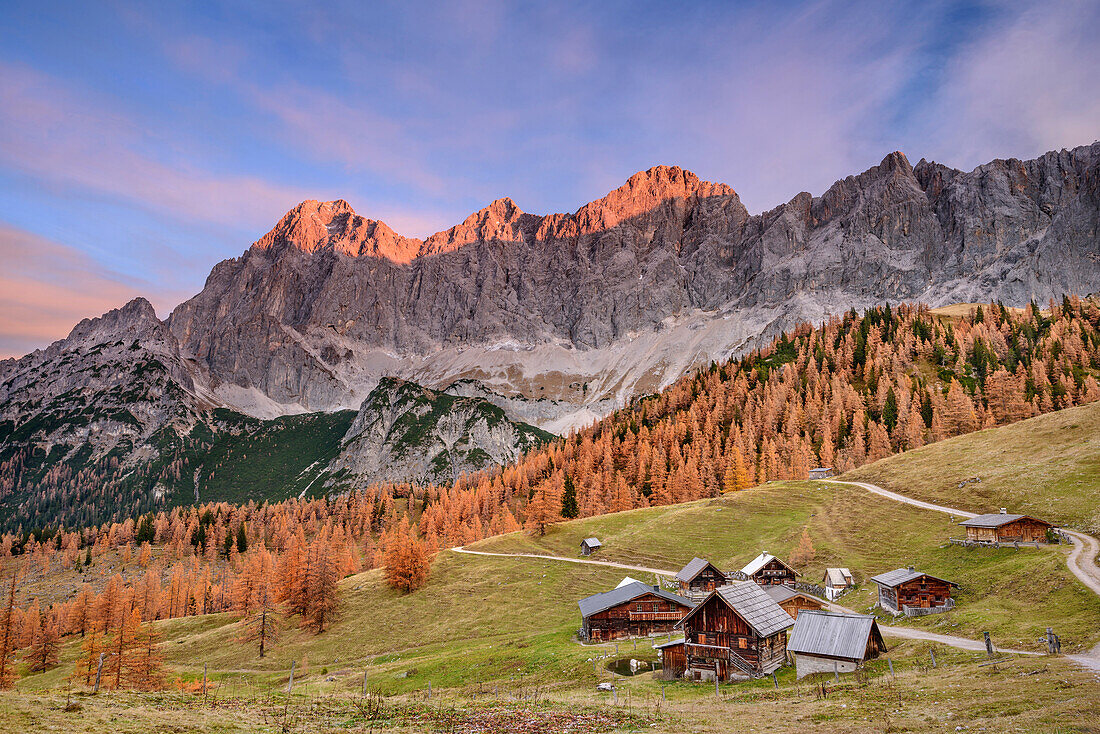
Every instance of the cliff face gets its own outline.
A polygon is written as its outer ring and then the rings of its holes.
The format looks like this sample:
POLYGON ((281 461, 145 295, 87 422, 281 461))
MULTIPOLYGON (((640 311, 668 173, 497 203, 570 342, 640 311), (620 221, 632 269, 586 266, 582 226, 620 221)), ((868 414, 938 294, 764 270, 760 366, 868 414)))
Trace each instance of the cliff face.
POLYGON ((518 417, 558 431, 585 422, 639 394, 657 389, 694 366, 730 355, 795 322, 885 300, 920 299, 936 304, 997 298, 1011 304, 1097 289, 1100 279, 1097 221, 1100 204, 1100 143, 1027 161, 995 161, 968 173, 921 161, 915 168, 897 152, 872 169, 838 182, 820 197, 804 193, 772 211, 750 217, 733 190, 672 166, 635 174, 622 187, 571 214, 535 215, 523 212, 509 199, 498 200, 451 229, 421 240, 400 237, 383 224, 357 216, 345 202, 303 202, 242 256, 216 265, 203 291, 174 311, 168 325, 185 350, 212 371, 215 394, 245 410, 320 410, 357 406, 382 374, 394 374, 440 389, 458 379, 472 380, 518 417))
POLYGON ((482 398, 467 397, 426 389, 416 384, 385 377, 365 400, 341 443, 340 453, 329 465, 329 486, 364 486, 380 481, 412 481, 451 484, 463 473, 470 473, 516 460, 524 452, 551 438, 549 434, 526 424, 508 420, 502 410, 482 398))

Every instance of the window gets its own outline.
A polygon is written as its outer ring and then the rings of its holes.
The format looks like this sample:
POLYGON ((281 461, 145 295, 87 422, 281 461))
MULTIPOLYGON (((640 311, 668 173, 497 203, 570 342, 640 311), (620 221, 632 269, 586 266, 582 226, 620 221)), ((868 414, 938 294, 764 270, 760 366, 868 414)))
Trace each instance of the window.
POLYGON ((748 645, 747 643, 747 639, 743 637, 738 639, 738 647, 741 649, 747 649, 748 645))

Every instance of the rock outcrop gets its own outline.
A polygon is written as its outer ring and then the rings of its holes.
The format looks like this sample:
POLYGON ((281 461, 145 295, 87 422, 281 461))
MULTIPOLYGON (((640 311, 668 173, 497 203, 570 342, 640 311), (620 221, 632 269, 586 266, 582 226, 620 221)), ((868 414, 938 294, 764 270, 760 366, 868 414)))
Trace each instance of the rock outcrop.
POLYGON ((329 485, 341 487, 360 487, 381 481, 412 481, 451 484, 463 473, 471 473, 516 460, 523 453, 550 439, 552 435, 526 424, 509 420, 501 409, 482 398, 461 396, 428 389, 403 380, 384 377, 364 401, 342 442, 339 455, 329 465, 329 485))

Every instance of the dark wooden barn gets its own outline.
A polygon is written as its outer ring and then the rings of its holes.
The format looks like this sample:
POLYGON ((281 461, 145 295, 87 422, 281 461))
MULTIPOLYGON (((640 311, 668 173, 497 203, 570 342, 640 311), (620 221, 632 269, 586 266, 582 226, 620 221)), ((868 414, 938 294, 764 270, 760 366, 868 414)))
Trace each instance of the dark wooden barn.
POLYGON ((879 587, 878 602, 881 607, 893 612, 905 612, 907 607, 914 609, 938 609, 953 608, 952 588, 959 588, 959 584, 917 571, 911 566, 875 576, 870 579, 879 587))
POLYGON ((578 602, 582 618, 580 638, 590 641, 604 641, 633 636, 643 636, 671 631, 677 623, 693 606, 690 600, 654 586, 635 581, 620 586, 612 590, 587 597, 578 602))
POLYGON ((711 680, 715 678, 725 681, 763 676, 781 667, 786 659, 786 632, 795 622, 757 583, 739 582, 718 588, 684 617, 680 624, 685 633, 685 677, 695 680, 711 680))
POLYGON ((1039 542, 1047 542, 1047 532, 1055 527, 1051 523, 1024 515, 1010 514, 1003 508, 1000 513, 984 514, 964 521, 959 524, 966 528, 967 540, 986 543, 1039 542))
POLYGON ((706 559, 695 557, 676 574, 675 579, 678 583, 680 594, 686 596, 703 596, 728 582, 725 574, 706 559))
POLYGON ((760 585, 793 584, 801 574, 777 557, 767 552, 762 552, 741 570, 747 579, 755 582, 760 585))

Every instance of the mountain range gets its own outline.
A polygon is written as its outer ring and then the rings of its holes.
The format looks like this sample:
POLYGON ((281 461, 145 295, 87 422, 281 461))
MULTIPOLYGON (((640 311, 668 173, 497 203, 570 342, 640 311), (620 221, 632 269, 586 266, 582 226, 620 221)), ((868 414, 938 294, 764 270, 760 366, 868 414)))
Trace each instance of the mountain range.
POLYGON ((771 211, 750 215, 732 188, 665 165, 635 174, 623 186, 569 214, 536 215, 524 212, 510 199, 498 199, 460 224, 423 240, 400 236, 384 223, 357 215, 345 201, 302 201, 240 256, 215 265, 202 291, 160 321, 144 298, 76 326, 69 337, 19 359, 0 361, 0 499, 15 518, 30 488, 52 487, 33 514, 44 518, 61 505, 85 506, 110 491, 142 506, 201 493, 211 480, 193 463, 196 453, 240 436, 317 420, 337 440, 301 452, 303 482, 288 482, 282 492, 342 486, 336 476, 391 480, 436 478, 508 459, 541 439, 586 424, 698 367, 756 347, 793 324, 887 301, 959 302, 999 300, 1014 305, 1100 290, 1100 142, 1030 160, 996 160, 967 172, 893 153, 863 173, 838 181, 818 197, 805 192, 771 211), (475 422, 435 420, 416 434, 424 443, 416 459, 392 462, 400 437, 384 429, 399 393, 438 417, 441 404, 494 406, 510 427, 483 446, 489 434, 475 422), (466 446, 463 455, 441 453, 440 446, 466 446), (189 476, 175 477, 187 455, 189 476))

